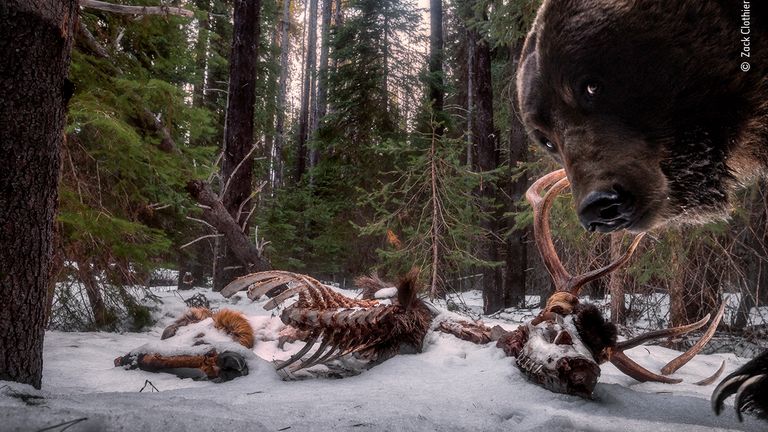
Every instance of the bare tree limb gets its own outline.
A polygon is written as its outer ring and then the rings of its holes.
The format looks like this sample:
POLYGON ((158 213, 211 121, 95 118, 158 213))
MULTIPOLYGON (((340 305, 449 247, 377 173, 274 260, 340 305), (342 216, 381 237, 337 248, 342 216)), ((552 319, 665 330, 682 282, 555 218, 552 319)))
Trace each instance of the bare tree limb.
POLYGON ((216 229, 214 226, 205 221, 201 219, 195 218, 188 216, 187 215, 186 219, 191 220, 196 222, 201 223, 209 227, 214 230, 216 229))
POLYGON ((202 181, 197 180, 187 183, 187 190, 198 203, 208 207, 202 212, 202 219, 214 226, 219 233, 224 235, 230 248, 237 258, 246 268, 248 272, 269 270, 271 266, 267 259, 263 257, 258 246, 253 244, 224 206, 220 198, 210 188, 209 184, 202 181))
POLYGON ((82 7, 100 10, 113 13, 139 15, 173 15, 187 17, 192 17, 195 15, 192 11, 178 7, 160 6, 133 6, 114 4, 96 0, 80 0, 79 2, 82 7))
POLYGON ((185 244, 180 246, 179 249, 183 249, 197 242, 205 239, 210 238, 222 237, 222 235, 220 234, 208 234, 210 235, 205 235, 197 238, 185 244))

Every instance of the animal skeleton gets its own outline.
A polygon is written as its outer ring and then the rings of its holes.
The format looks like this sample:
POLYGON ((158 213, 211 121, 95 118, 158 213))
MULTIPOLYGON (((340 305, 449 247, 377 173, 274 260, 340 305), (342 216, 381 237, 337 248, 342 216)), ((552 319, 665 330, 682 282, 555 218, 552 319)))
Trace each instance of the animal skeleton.
POLYGON ((278 370, 286 369, 289 374, 319 364, 327 363, 344 356, 352 354, 374 366, 399 353, 410 353, 421 352, 424 338, 431 324, 432 314, 425 304, 417 297, 417 284, 418 270, 414 269, 400 281, 397 287, 397 298, 392 300, 392 304, 385 304, 376 300, 354 299, 343 296, 309 276, 282 271, 268 271, 247 275, 237 279, 222 290, 222 295, 228 297, 243 289, 248 288, 248 297, 255 300, 278 286, 286 284, 290 287, 264 304, 266 310, 274 309, 289 299, 298 296, 297 301, 283 310, 280 317, 286 325, 297 330, 294 334, 306 343, 304 347, 286 361, 277 365, 278 370), (308 357, 317 342, 319 346, 308 357))

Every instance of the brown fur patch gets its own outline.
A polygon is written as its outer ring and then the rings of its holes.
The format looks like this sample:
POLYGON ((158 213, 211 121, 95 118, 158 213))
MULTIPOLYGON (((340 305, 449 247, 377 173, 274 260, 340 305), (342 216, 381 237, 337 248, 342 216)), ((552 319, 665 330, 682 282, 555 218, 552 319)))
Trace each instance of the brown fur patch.
POLYGON ((224 331, 233 337, 240 344, 248 348, 253 348, 254 344, 254 334, 253 329, 244 315, 240 312, 229 309, 222 309, 213 316, 214 324, 216 328, 224 331))
POLYGON ((175 335, 178 329, 179 328, 194 323, 199 322, 214 315, 210 309, 204 308, 190 308, 179 318, 175 322, 164 329, 161 339, 162 341, 175 335))

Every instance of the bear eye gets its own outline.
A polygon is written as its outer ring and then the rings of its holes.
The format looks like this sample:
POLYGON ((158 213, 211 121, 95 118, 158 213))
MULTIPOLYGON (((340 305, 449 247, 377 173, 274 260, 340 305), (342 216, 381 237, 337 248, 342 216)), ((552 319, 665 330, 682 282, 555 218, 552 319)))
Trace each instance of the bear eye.
POLYGON ((596 82, 593 81, 591 82, 586 83, 585 88, 587 95, 591 96, 592 97, 596 96, 601 90, 601 86, 596 82))
POLYGON ((539 143, 548 151, 552 153, 556 153, 557 149, 555 145, 552 141, 542 134, 537 132, 536 136, 539 143))

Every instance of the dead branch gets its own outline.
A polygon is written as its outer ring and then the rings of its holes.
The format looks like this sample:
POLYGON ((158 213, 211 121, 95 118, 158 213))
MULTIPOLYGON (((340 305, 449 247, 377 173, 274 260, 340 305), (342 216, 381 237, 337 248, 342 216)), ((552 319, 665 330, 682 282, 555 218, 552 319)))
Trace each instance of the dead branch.
POLYGON ((197 180, 187 183, 187 190, 198 203, 208 207, 203 210, 202 219, 214 226, 219 233, 224 235, 229 246, 239 261, 245 266, 248 271, 264 271, 271 267, 267 259, 263 257, 259 248, 250 241, 237 222, 224 206, 219 197, 210 189, 210 185, 202 181, 197 180))
POLYGON ((134 6, 114 4, 96 0, 80 0, 79 2, 81 7, 94 9, 113 13, 137 15, 162 15, 167 16, 171 15, 187 17, 192 17, 195 15, 192 11, 178 7, 162 6, 134 6))
POLYGON ((216 238, 224 236, 220 234, 210 234, 208 235, 204 235, 197 238, 191 241, 180 246, 179 249, 183 249, 192 245, 198 242, 208 238, 216 238))

